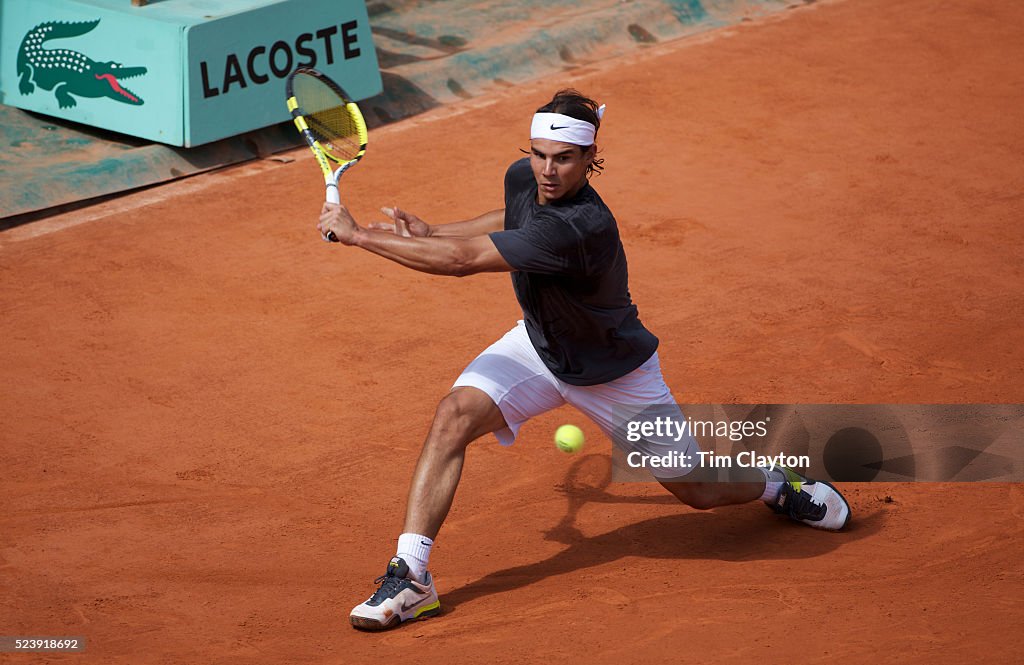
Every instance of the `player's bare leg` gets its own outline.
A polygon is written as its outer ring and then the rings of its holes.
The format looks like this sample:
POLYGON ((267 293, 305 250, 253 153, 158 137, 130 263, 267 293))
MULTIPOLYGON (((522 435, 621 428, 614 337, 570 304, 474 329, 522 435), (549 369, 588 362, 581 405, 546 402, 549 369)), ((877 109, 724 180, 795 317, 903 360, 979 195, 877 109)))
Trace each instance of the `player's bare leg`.
POLYGON ((501 412, 488 395, 476 388, 461 387, 453 390, 438 404, 430 431, 424 443, 413 477, 408 497, 404 532, 423 534, 434 539, 450 509, 461 475, 466 449, 471 442, 486 434, 507 427, 501 412))
POLYGON ((728 478, 720 479, 718 469, 695 468, 683 481, 660 483, 684 503, 698 509, 707 509, 761 499, 774 511, 815 528, 837 531, 846 527, 850 518, 850 507, 839 491, 828 482, 809 479, 787 468, 779 467, 771 471, 745 467, 735 467, 727 470, 728 478), (766 473, 777 480, 769 484, 766 473))
POLYGON ((694 508, 705 510, 720 506, 751 502, 762 496, 766 483, 764 474, 756 468, 742 468, 736 467, 726 470, 730 476, 726 479, 719 480, 718 475, 720 470, 697 467, 682 480, 677 482, 661 481, 659 483, 685 504, 694 508))
POLYGON ((404 532, 399 539, 398 553, 389 563, 384 575, 375 581, 380 585, 371 597, 351 610, 350 621, 354 627, 367 630, 380 630, 399 625, 403 621, 426 618, 440 612, 440 604, 431 575, 425 568, 432 543, 449 511, 461 476, 466 449, 471 442, 483 435, 507 427, 504 418, 489 396, 476 388, 462 387, 455 389, 442 399, 435 412, 435 417, 419 458, 410 488, 404 532))

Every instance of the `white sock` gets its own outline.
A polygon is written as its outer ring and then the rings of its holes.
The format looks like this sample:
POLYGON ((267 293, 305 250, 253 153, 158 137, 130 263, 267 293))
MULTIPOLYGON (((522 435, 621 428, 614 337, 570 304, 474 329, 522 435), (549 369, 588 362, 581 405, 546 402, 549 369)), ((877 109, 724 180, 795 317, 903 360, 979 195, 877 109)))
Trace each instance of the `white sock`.
POLYGON ((759 500, 769 504, 774 504, 778 497, 785 482, 785 474, 777 468, 771 471, 767 468, 759 467, 759 468, 765 476, 765 489, 759 500))
POLYGON ((433 539, 414 533, 402 533, 399 538, 396 555, 404 560, 409 567, 411 573, 417 581, 423 581, 433 543, 433 539))

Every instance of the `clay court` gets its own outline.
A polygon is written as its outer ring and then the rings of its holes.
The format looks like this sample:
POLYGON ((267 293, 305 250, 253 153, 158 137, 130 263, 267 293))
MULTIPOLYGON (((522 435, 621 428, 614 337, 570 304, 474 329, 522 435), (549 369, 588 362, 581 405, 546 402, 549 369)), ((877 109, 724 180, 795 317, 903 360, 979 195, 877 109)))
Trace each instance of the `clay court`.
MULTIPOLYGON (((401 528, 407 483, 436 404, 466 364, 520 316, 507 274, 448 279, 418 274, 358 250, 320 242, 315 226, 324 184, 306 150, 294 150, 291 163, 264 160, 190 178, 0 232, 3 481, 0 485, 0 633, 85 636, 85 654, 0 654, 3 662, 176 663, 566 662, 1010 663, 1020 658, 1024 617, 1024 491, 1018 483, 846 483, 855 519, 846 533, 822 533, 772 516, 756 504, 700 512, 684 507, 655 485, 609 483, 609 442, 568 408, 531 422, 511 449, 487 437, 471 446, 458 495, 431 558, 444 615, 378 635, 352 631, 346 616, 384 569, 401 528), (568 421, 582 425, 589 443, 577 457, 560 453, 550 442, 554 428, 568 421)), ((522 85, 372 130, 367 157, 343 180, 342 195, 361 224, 381 219, 377 207, 396 203, 435 223, 463 219, 501 205, 503 171, 527 144, 528 117, 558 86, 571 85, 609 105, 599 139, 606 170, 592 182, 616 215, 630 262, 632 294, 645 324, 660 337, 663 369, 680 403, 1024 403, 1022 224, 1024 219, 1023 4, 991 1, 840 0, 820 3, 522 85)))

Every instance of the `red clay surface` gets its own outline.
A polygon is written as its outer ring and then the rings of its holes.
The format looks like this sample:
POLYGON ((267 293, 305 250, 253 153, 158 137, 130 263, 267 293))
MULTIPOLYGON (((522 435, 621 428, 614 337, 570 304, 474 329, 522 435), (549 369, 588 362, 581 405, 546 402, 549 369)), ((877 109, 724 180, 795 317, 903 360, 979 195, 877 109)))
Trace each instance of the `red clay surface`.
MULTIPOLYGON (((138 208, 40 236, 25 226, 0 235, 3 481, 0 485, 0 633, 86 636, 85 655, 0 655, 9 662, 170 663, 558 662, 585 657, 588 662, 1015 662, 1022 651, 1024 492, 1019 484, 846 484, 856 518, 849 533, 825 534, 777 519, 756 504, 701 513, 681 506, 655 486, 606 484, 608 443, 587 422, 588 446, 579 458, 560 454, 549 441, 555 425, 581 419, 566 409, 532 422, 511 450, 488 438, 472 446, 461 489, 431 559, 446 613, 386 634, 357 633, 347 625, 348 610, 370 593, 401 528, 407 481, 436 403, 467 361, 514 323, 518 310, 505 274, 454 279, 419 275, 362 252, 321 243, 313 225, 323 192, 316 166, 299 150, 294 164, 250 166, 141 199, 138 208)), ((1024 402, 1021 275, 1024 172, 1021 3, 848 0, 805 9, 688 44, 676 43, 503 93, 496 104, 469 103, 374 133, 366 160, 344 179, 343 193, 359 219, 370 222, 378 205, 396 202, 433 221, 460 219, 500 205, 502 172, 524 143, 529 113, 567 82, 609 104, 601 139, 608 170, 594 183, 619 218, 642 318, 661 337, 664 368, 680 402, 1024 402)))

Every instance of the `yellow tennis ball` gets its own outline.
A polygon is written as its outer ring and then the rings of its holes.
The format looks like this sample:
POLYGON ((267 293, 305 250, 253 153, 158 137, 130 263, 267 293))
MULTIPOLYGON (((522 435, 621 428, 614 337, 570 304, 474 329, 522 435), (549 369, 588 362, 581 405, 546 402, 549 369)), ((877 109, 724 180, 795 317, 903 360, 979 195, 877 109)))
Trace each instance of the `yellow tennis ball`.
POLYGON ((577 452, 583 447, 584 441, 584 435, 581 429, 575 425, 567 424, 561 426, 556 430, 554 438, 555 443, 559 450, 568 453, 573 453, 577 452))

